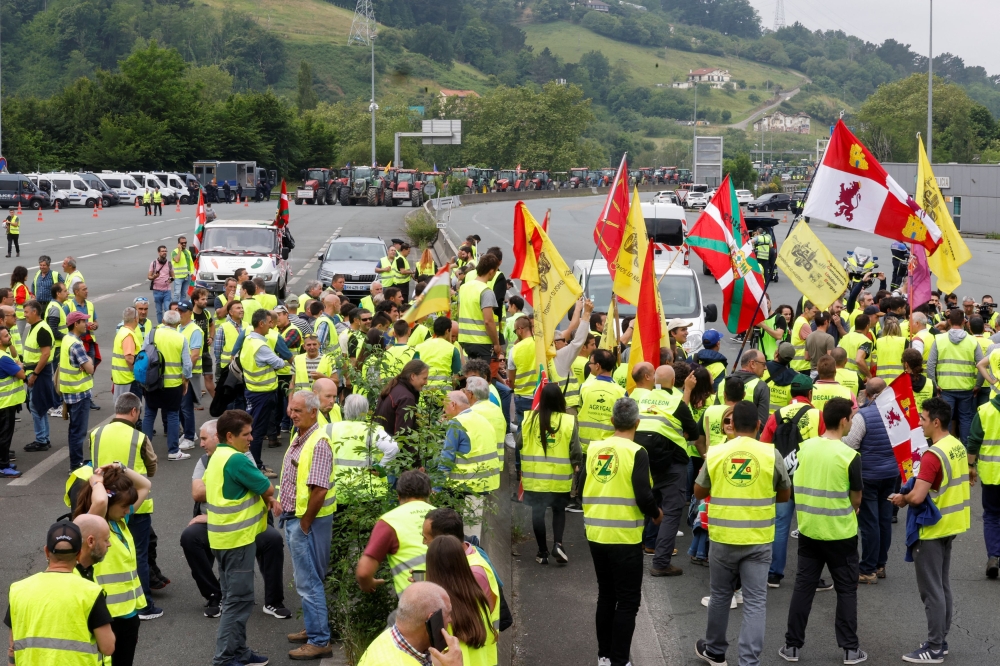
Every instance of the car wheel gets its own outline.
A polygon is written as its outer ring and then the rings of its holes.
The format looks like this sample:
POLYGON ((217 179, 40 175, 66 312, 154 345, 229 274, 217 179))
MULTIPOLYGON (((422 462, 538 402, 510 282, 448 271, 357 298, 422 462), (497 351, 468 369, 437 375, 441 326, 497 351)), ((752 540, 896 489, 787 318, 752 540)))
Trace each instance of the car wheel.
POLYGON ((41 201, 37 199, 33 199, 31 202, 30 207, 34 210, 38 210, 42 208, 42 205, 41 201))
POLYGON ((92 199, 88 199, 87 201, 86 199, 85 206, 88 208, 93 208, 97 206, 96 200, 92 199))
POLYGON ((187 205, 190 201, 188 197, 186 196, 182 196, 180 200, 181 204, 183 205, 187 205))

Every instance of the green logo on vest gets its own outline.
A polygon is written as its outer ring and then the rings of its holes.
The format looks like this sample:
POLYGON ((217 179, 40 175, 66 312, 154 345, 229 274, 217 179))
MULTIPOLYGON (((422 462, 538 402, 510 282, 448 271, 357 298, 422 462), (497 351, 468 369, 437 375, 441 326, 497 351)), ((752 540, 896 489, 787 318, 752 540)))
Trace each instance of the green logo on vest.
POLYGON ((725 473, 727 481, 731 484, 738 487, 745 487, 753 484, 759 474, 759 465, 755 456, 747 452, 734 452, 730 456, 725 468, 725 473))
POLYGON ((595 458, 592 470, 595 480, 601 483, 607 483, 614 479, 619 470, 619 462, 616 450, 612 447, 606 447, 598 452, 595 458))

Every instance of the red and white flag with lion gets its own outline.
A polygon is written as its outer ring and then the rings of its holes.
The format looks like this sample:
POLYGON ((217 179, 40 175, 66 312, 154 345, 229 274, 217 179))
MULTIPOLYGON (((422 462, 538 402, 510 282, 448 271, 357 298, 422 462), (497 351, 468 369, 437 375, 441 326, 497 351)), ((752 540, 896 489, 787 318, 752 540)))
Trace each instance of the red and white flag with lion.
POLYGON ((902 481, 905 482, 919 471, 919 459, 927 447, 927 442, 919 421, 920 408, 915 398, 909 373, 902 373, 885 388, 875 399, 875 403, 887 432, 901 475, 902 481))
POLYGON ((803 214, 807 217, 866 232, 914 245, 922 245, 930 255, 937 249, 942 237, 940 229, 898 183, 892 179, 864 145, 851 133, 842 120, 838 120, 826 152, 812 182, 803 214))

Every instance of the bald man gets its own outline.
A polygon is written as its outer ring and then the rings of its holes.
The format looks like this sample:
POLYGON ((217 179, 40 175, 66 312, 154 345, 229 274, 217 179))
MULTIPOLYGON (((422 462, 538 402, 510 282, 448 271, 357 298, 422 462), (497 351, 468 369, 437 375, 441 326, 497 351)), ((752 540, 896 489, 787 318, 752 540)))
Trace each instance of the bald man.
POLYGON ((318 420, 321 427, 333 422, 338 422, 342 420, 342 415, 340 407, 337 403, 338 386, 332 379, 322 377, 315 380, 312 390, 318 396, 320 403, 320 407, 318 420))
POLYGON ((644 552, 654 555, 650 572, 652 576, 680 576, 684 571, 671 563, 678 528, 685 504, 685 491, 687 487, 689 457, 699 452, 686 442, 699 439, 698 427, 690 408, 691 393, 696 383, 694 374, 690 373, 685 380, 683 392, 674 389, 675 371, 671 365, 660 365, 653 374, 654 389, 648 391, 637 401, 640 409, 640 423, 633 441, 647 450, 654 493, 660 497, 663 520, 658 526, 647 520, 643 538, 644 552))
POLYGON ((633 368, 632 373, 632 377, 635 387, 630 395, 637 402, 650 391, 654 389, 654 374, 655 370, 653 364, 646 362, 639 362, 633 368))
POLYGON ((90 514, 80 514, 73 521, 80 530, 82 539, 81 548, 77 555, 77 570, 83 578, 94 582, 94 565, 104 559, 110 546, 110 529, 107 520, 98 516, 90 514))
POLYGON ((441 457, 453 465, 443 464, 440 469, 450 475, 454 483, 477 492, 488 492, 499 487, 499 461, 493 427, 488 419, 472 409, 467 396, 461 391, 452 391, 447 394, 444 404, 445 417, 449 426, 446 435, 441 457), (490 475, 469 480, 469 474, 479 474, 486 471, 490 471, 490 475))
POLYGON ((463 663, 461 650, 458 639, 445 632, 449 649, 444 655, 433 648, 426 627, 427 620, 438 611, 442 611, 444 627, 450 626, 452 607, 447 592, 441 587, 431 582, 415 582, 407 587, 400 596, 393 626, 383 631, 369 646, 357 666, 382 666, 389 664, 417 662, 407 648, 411 648, 421 655, 419 663, 427 663, 430 657, 435 665, 448 666, 459 666, 463 663))

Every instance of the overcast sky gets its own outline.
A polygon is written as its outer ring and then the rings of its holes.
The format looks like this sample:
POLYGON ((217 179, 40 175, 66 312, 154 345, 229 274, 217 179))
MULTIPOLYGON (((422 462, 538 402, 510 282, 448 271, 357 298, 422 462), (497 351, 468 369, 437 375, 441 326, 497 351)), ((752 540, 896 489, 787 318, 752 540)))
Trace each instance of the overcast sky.
MULTIPOLYGON (((838 29, 867 41, 879 43, 889 38, 909 44, 914 51, 926 55, 928 47, 929 0, 784 0, 785 23, 789 25, 797 21, 811 29, 838 29)), ((995 40, 997 23, 1000 18, 1000 3, 996 0, 939 0, 935 3, 934 22, 934 56, 949 52, 963 58, 967 66, 976 65, 985 67, 990 75, 1000 73, 1000 53, 995 40)), ((749 0, 760 14, 763 26, 773 28, 776 0, 749 0)))

